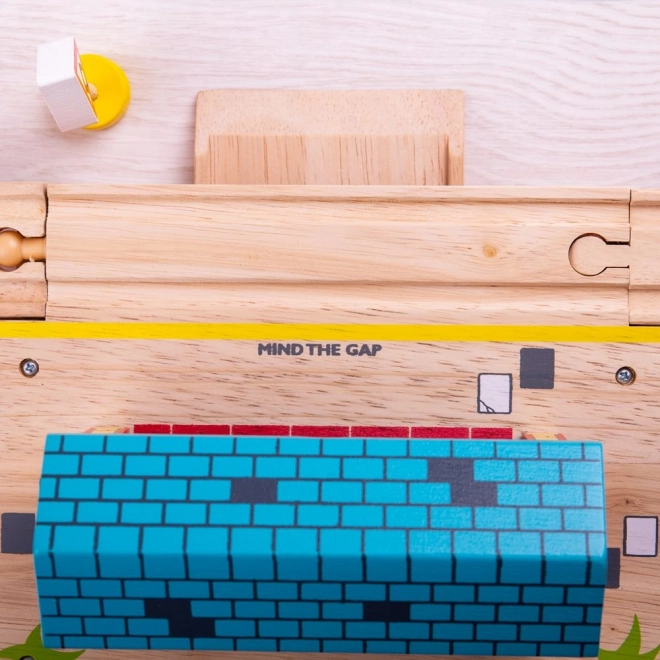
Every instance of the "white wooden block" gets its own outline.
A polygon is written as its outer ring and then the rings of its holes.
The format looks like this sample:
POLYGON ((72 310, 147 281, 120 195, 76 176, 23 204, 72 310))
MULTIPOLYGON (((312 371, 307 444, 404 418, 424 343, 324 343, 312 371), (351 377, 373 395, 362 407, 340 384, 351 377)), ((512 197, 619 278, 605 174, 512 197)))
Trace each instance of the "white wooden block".
POLYGON ((511 374, 491 374, 483 373, 478 375, 478 384, 477 409, 479 413, 494 414, 510 414, 512 405, 512 378, 511 374))
POLYGON ((37 60, 37 84, 60 131, 64 132, 84 127, 98 122, 88 90, 80 60, 78 49, 74 37, 69 37, 64 39, 41 45, 38 49, 37 60))
POLYGON ((658 553, 658 539, 657 535, 658 517, 637 517, 629 516, 624 518, 624 556, 638 556, 655 557, 658 553))

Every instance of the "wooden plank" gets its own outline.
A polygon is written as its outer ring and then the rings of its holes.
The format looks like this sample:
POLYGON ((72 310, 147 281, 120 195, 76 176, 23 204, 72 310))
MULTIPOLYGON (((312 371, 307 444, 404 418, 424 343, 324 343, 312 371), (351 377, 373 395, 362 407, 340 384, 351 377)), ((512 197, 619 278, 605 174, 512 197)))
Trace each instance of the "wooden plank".
POLYGON ((238 184, 459 185, 463 183, 463 93, 458 91, 408 90, 329 91, 248 90, 215 90, 201 92, 197 98, 195 142, 195 183, 238 184))

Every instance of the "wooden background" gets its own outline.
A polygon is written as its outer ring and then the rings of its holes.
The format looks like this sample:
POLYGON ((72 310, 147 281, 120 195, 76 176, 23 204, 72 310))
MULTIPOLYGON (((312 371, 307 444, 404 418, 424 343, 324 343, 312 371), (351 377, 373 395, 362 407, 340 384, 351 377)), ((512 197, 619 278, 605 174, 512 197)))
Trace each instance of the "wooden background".
POLYGON ((466 92, 466 184, 624 185, 638 187, 658 187, 660 179, 660 4, 654 0, 476 0, 468 3, 459 0, 200 0, 194 3, 171 0, 89 2, 85 0, 3 0, 0 11, 0 181, 192 183, 192 146, 195 96, 199 90, 217 88, 460 88, 466 92), (36 48, 40 43, 74 34, 82 52, 96 52, 116 60, 126 71, 133 86, 133 102, 123 122, 104 133, 59 133, 36 87, 36 48))

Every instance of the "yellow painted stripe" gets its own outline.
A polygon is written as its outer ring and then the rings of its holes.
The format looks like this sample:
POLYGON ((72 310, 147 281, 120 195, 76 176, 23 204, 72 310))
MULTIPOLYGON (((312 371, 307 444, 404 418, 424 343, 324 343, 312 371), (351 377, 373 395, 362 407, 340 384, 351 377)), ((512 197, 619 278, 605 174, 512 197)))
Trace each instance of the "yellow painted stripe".
POLYGON ((340 324, 218 324, 196 323, 116 323, 25 321, 0 321, 0 339, 82 339, 139 340, 188 340, 193 341, 218 340, 285 341, 317 341, 321 342, 350 341, 381 342, 385 341, 410 342, 510 342, 514 343, 547 342, 610 343, 660 343, 660 327, 554 326, 449 325, 374 325, 340 324))

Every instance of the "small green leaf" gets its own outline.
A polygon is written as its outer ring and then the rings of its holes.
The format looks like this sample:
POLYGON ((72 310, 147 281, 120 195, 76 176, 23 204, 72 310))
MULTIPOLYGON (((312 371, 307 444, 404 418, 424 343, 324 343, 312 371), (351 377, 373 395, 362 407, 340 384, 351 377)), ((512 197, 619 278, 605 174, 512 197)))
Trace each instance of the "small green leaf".
POLYGON ((4 649, 0 650, 0 658, 4 658, 10 660, 20 660, 25 657, 30 657, 36 660, 74 660, 83 654, 85 651, 59 651, 51 649, 45 649, 42 642, 40 626, 37 626, 28 636, 25 643, 8 647, 4 649))
POLYGON ((631 629, 623 643, 618 649, 611 651, 600 648, 598 656, 599 660, 654 660, 660 651, 660 645, 643 654, 640 654, 641 644, 641 629, 637 615, 635 615, 631 629))

